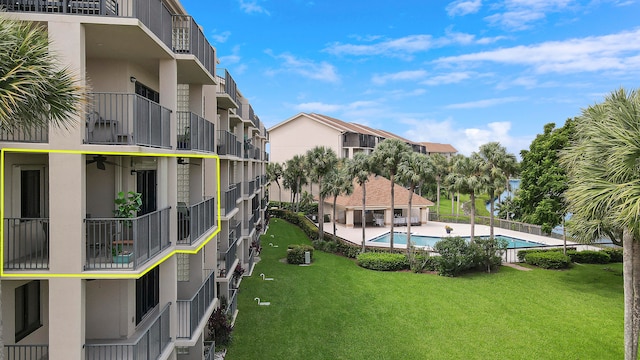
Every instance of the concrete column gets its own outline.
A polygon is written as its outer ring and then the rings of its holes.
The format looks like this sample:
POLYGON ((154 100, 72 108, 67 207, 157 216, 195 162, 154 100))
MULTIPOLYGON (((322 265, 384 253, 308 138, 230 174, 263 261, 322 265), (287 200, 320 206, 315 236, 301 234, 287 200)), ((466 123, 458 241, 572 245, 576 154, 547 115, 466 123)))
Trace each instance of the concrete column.
POLYGON ((49 358, 54 359, 84 359, 85 352, 83 348, 85 341, 85 280, 74 278, 53 278, 49 280, 49 322, 50 326, 49 333, 49 358))

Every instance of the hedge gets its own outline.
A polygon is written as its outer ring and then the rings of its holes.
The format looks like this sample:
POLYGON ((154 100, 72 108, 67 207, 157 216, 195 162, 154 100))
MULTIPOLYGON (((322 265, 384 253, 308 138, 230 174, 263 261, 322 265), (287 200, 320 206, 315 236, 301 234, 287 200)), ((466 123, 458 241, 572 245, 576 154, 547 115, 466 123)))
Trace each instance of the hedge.
POLYGON ((567 268, 571 265, 571 260, 569 256, 565 255, 561 252, 557 251, 550 251, 546 252, 531 252, 525 255, 525 259, 526 263, 546 269, 562 269, 567 268))
POLYGON ((378 252, 369 252, 367 253, 362 253, 357 256, 357 261, 358 265, 364 268, 381 271, 395 271, 409 268, 409 263, 405 254, 397 254, 378 252))
POLYGON ((610 262, 611 258, 609 254, 603 251, 599 251, 589 250, 579 251, 571 250, 566 253, 570 257, 572 262, 587 264, 605 264, 610 262))
POLYGON ((313 250, 314 250, 312 246, 303 244, 301 245, 293 244, 289 244, 287 251, 287 263, 292 264, 301 264, 305 263, 305 252, 310 252, 311 261, 313 261, 313 250))
MULTIPOLYGON (((521 263, 525 261, 525 256, 530 253, 547 252, 563 252, 563 248, 561 246, 560 248, 538 249, 531 249, 519 250, 517 255, 518 259, 521 263)), ((574 247, 567 247, 567 250, 576 250, 576 248, 574 247)))
POLYGON ((610 257, 610 262, 623 262, 623 250, 620 248, 606 248, 601 251, 607 253, 610 257))

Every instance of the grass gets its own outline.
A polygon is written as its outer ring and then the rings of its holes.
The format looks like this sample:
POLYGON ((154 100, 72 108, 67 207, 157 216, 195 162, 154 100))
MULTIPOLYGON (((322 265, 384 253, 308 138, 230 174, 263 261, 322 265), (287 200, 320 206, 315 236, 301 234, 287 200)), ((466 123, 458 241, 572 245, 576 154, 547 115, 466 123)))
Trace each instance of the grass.
MULTIPOLYGON (((489 212, 486 208, 486 204, 488 200, 488 195, 484 194, 476 195, 475 204, 476 202, 476 215, 481 216, 489 216, 489 212)), ((453 214, 451 204, 452 200, 444 196, 441 196, 440 201, 440 207, 439 207, 441 215, 456 215, 455 207, 458 205, 455 201, 453 214)), ((469 202, 469 195, 461 194, 460 197, 460 205, 469 202)), ((430 211, 435 213, 435 205, 430 211)), ((460 214, 463 215, 464 213, 462 209, 460 209, 460 214)), ((432 200, 435 204, 437 200, 433 199, 432 200)))
POLYGON ((243 278, 239 298, 239 312, 227 360, 250 359, 618 359, 623 357, 623 300, 621 264, 593 265, 577 265, 568 271, 552 271, 536 269, 526 272, 503 267, 495 274, 474 274, 456 278, 406 272, 377 272, 360 268, 352 260, 331 254, 315 252, 313 265, 306 267, 290 265, 279 261, 285 257, 287 243, 310 243, 300 230, 280 219, 272 219, 267 233, 262 239, 263 251, 251 277, 243 278), (271 306, 257 306, 254 297, 271 302, 271 306), (261 281, 260 272, 276 280, 261 281))

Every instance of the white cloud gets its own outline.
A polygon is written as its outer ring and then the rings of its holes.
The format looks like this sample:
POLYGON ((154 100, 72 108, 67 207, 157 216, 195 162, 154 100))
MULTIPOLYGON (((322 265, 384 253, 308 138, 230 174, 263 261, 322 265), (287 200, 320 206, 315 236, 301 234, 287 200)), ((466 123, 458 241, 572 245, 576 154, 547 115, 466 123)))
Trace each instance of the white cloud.
POLYGON ((571 8, 578 8, 582 5, 574 0, 506 0, 500 3, 496 4, 491 8, 501 11, 484 18, 492 25, 514 30, 523 30, 531 28, 535 22, 545 20, 548 13, 561 12, 571 8))
POLYGON ((426 80, 420 83, 433 86, 437 85, 458 83, 468 79, 472 76, 470 72, 454 72, 452 73, 434 76, 426 80))
POLYGON ((481 108, 485 108, 507 103, 522 101, 526 98, 518 97, 506 97, 504 98, 494 98, 468 102, 452 104, 445 106, 446 109, 464 109, 481 108))
MULTIPOLYGON (((304 112, 329 113, 337 113, 337 112, 353 114, 362 111, 368 111, 368 109, 376 108, 380 103, 376 101, 369 101, 361 100, 345 104, 332 104, 320 102, 308 102, 297 104, 290 106, 295 110, 304 112)), ((344 116, 342 117, 351 119, 351 117, 344 116)), ((354 121, 353 119, 348 121, 354 121)))
POLYGON ((383 85, 390 81, 416 80, 423 78, 428 74, 425 70, 412 70, 410 71, 404 71, 393 73, 381 74, 375 74, 372 78, 372 82, 379 85, 383 85))
POLYGON ((240 50, 240 46, 237 45, 232 48, 232 51, 230 55, 223 56, 219 57, 220 64, 224 67, 227 66, 240 63, 241 60, 241 56, 239 54, 240 50))
POLYGON ((240 8, 246 13, 250 14, 254 13, 263 14, 270 16, 270 12, 260 5, 258 4, 257 0, 239 0, 240 8))
POLYGON ((342 105, 334 104, 328 104, 320 102, 306 102, 308 103, 303 103, 295 105, 292 107, 298 111, 312 113, 332 113, 337 111, 343 108, 342 105))
POLYGON ((291 73, 299 75, 303 77, 322 81, 335 83, 340 81, 340 78, 334 66, 326 62, 314 62, 313 60, 297 58, 293 55, 286 53, 275 55, 269 49, 265 52, 281 62, 279 69, 271 70, 266 73, 269 75, 276 75, 282 73, 291 73))
POLYGON ((220 33, 216 33, 214 29, 214 33, 211 36, 212 40, 216 43, 220 44, 221 43, 225 43, 228 39, 230 37, 231 33, 230 31, 224 31, 220 33))
POLYGON ((447 5, 446 10, 449 16, 463 16, 469 14, 478 12, 482 5, 481 0, 457 0, 447 5))
POLYGON ((435 62, 442 64, 467 64, 476 65, 481 61, 528 66, 540 73, 571 73, 613 70, 617 71, 634 70, 640 70, 640 44, 637 40, 640 36, 640 29, 615 34, 548 42, 526 46, 524 45, 513 47, 449 57, 440 58, 435 62))

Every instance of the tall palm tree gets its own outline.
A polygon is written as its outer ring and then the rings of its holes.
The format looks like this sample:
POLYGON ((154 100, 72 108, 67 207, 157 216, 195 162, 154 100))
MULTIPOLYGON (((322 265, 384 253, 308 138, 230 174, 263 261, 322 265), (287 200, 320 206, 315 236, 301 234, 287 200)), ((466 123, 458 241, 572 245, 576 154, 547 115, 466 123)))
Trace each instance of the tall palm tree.
POLYGON ((436 201, 437 205, 436 210, 436 214, 439 216, 441 186, 445 177, 449 172, 449 164, 447 158, 441 154, 437 153, 429 156, 433 167, 433 173, 437 187, 436 194, 436 201))
POLYGON ((471 227, 470 238, 472 242, 474 240, 475 220, 475 214, 476 210, 475 203, 475 195, 483 189, 486 185, 486 178, 485 178, 481 168, 481 162, 478 154, 474 153, 469 157, 463 156, 457 158, 455 163, 453 165, 453 172, 448 175, 446 180, 452 187, 454 189, 460 193, 467 194, 470 196, 470 223, 471 227))
POLYGON ((279 189, 279 203, 283 202, 281 201, 281 186, 279 181, 283 175, 283 168, 281 164, 276 162, 277 163, 267 163, 266 172, 267 178, 270 183, 275 182, 279 189))
POLYGON ((499 189, 505 189, 508 185, 508 178, 507 174, 512 172, 517 162, 515 155, 508 153, 505 147, 501 146, 498 142, 491 142, 486 144, 481 145, 478 153, 481 169, 486 180, 486 190, 489 196, 490 202, 490 238, 494 239, 494 209, 495 205, 494 200, 499 189))
POLYGON ((336 240, 336 209, 337 197, 343 194, 350 195, 353 191, 353 182, 347 171, 344 161, 340 161, 337 167, 335 167, 328 173, 321 189, 321 196, 325 197, 329 196, 333 196, 332 216, 333 224, 333 239, 336 240))
POLYGON ((609 94, 602 103, 591 106, 583 111, 576 123, 574 141, 561 155, 560 160, 568 174, 568 187, 565 193, 569 208, 576 217, 590 223, 592 235, 594 230, 607 232, 612 235, 622 234, 624 290, 624 334, 625 360, 637 359, 638 351, 638 337, 640 333, 640 232, 640 175, 638 171, 638 160, 640 152, 640 92, 621 89, 609 94))
POLYGON ((297 212, 299 209, 299 197, 302 191, 302 186, 308 182, 304 168, 304 156, 300 155, 294 155, 292 159, 287 160, 285 164, 285 169, 283 174, 285 186, 291 190, 291 200, 292 210, 297 212))
POLYGON ((408 187, 409 192, 408 205, 407 236, 407 256, 411 257, 411 222, 412 200, 415 189, 420 186, 426 181, 434 177, 434 166, 430 158, 423 154, 412 152, 406 155, 398 168, 398 181, 408 187))
MULTIPOLYGON (((309 167, 311 180, 317 182, 319 189, 322 189, 324 178, 337 165, 338 161, 336 153, 330 148, 322 146, 317 146, 307 151, 305 158, 309 167)), ((324 197, 320 190, 319 195, 318 210, 319 240, 324 239, 324 197)))
MULTIPOLYGON (((381 175, 388 177, 391 183, 391 210, 393 215, 395 211, 394 204, 394 193, 395 177, 403 157, 410 153, 412 150, 410 146, 404 142, 398 139, 387 139, 377 144, 372 153, 372 159, 379 167, 381 175)), ((391 222, 390 237, 390 248, 394 249, 394 221, 391 222)))
POLYGON ((374 167, 370 156, 362 152, 360 152, 355 154, 353 158, 347 164, 347 171, 351 178, 362 187, 362 192, 362 252, 365 252, 365 243, 366 239, 365 230, 365 221, 364 221, 366 209, 366 182, 368 181, 374 167))
MULTIPOLYGON (((50 126, 68 128, 73 122, 73 116, 80 114, 85 103, 85 89, 68 69, 59 67, 60 63, 56 56, 49 52, 50 42, 45 27, 8 19, 0 11, 0 80, 0 130, 11 132, 25 128, 43 127, 50 126)), ((0 310, 0 356, 4 357, 4 348, 2 318, 2 314, 0 310)), ((0 283, 0 300, 2 296, 0 283)))

